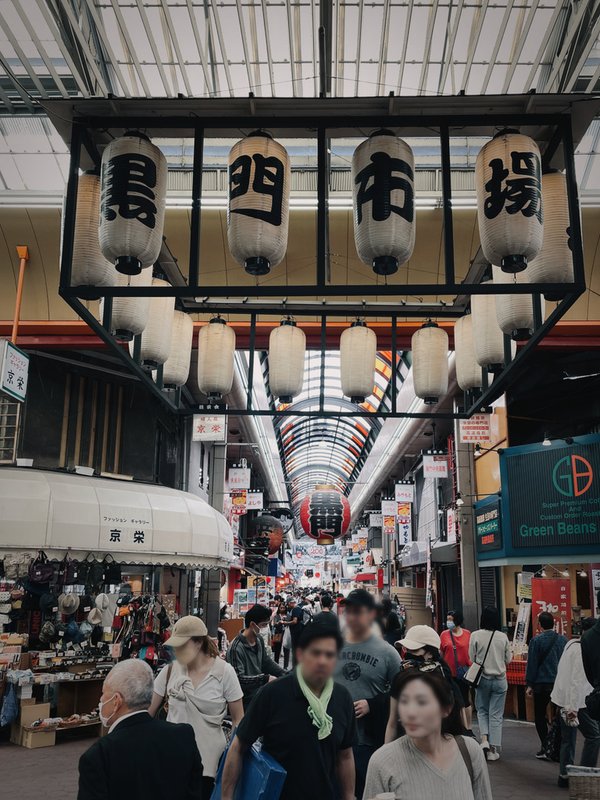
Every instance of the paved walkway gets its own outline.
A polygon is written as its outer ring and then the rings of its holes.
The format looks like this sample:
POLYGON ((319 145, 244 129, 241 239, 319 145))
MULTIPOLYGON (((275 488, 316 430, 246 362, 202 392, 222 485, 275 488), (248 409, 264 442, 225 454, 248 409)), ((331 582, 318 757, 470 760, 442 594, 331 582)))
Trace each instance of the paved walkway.
MULTIPOLYGON (((53 747, 34 750, 13 746, 4 740, 0 741, 0 796, 22 800, 75 800, 77 792, 77 766, 79 757, 89 746, 93 739, 67 739, 72 734, 61 734, 62 738, 59 744, 53 747)), ((494 800, 567 800, 569 792, 557 788, 558 764, 537 761, 534 756, 537 749, 537 736, 532 725, 508 721, 505 723, 503 754, 501 760, 489 764, 494 800)))

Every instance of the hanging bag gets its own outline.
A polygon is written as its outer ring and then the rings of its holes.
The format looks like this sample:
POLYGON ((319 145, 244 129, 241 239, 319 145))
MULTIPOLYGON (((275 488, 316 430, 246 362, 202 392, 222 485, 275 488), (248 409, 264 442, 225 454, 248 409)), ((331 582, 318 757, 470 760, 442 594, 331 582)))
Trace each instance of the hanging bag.
POLYGON ((465 682, 474 688, 477 688, 483 675, 485 662, 489 652, 495 632, 493 631, 484 655, 483 661, 479 663, 476 661, 469 667, 464 676, 465 682))
POLYGON ((82 565, 75 561, 67 554, 62 561, 59 567, 59 583, 63 585, 84 584, 87 571, 82 569, 82 565))
POLYGON ((104 574, 104 580, 106 584, 121 584, 121 567, 110 554, 107 554, 103 560, 104 574))
POLYGON ((104 575, 105 575, 103 562, 98 561, 90 552, 86 558, 84 564, 87 564, 87 576, 86 585, 95 588, 101 587, 104 583, 104 575))

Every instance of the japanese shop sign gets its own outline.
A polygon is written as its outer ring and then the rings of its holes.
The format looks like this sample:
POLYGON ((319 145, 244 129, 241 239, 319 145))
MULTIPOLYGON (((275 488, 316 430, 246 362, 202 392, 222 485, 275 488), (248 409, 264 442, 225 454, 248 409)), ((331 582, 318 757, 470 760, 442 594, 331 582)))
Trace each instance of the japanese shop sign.
POLYGON ((452 508, 448 508, 446 514, 446 541, 449 543, 455 543, 457 540, 457 512, 452 508))
POLYGON ((414 499, 414 484, 409 484, 397 483, 395 486, 395 498, 396 502, 401 503, 412 503, 414 499))
POLYGON ((235 467, 229 469, 228 476, 228 485, 230 490, 245 489, 250 489, 251 477, 251 472, 250 468, 244 467, 235 467))
POLYGON ((399 542, 401 546, 408 544, 412 539, 412 507, 410 502, 399 502, 397 505, 397 519, 399 538, 399 542))
POLYGON ((476 504, 475 509, 475 518, 476 548, 477 552, 482 552, 501 549, 503 544, 500 509, 500 501, 497 496, 493 496, 476 504))
POLYGON ((98 546, 100 550, 109 551, 145 552, 152 549, 153 539, 153 532, 151 515, 150 511, 138 510, 132 513, 123 509, 100 508, 100 528, 98 546))
POLYGON ((263 492, 259 491, 248 491, 246 501, 246 508, 249 510, 262 510, 263 506, 263 492))
POLYGON ((475 414, 470 419, 466 420, 461 419, 459 422, 460 438, 460 443, 491 443, 492 427, 491 414, 475 414))
POLYGON ((14 345, 7 340, 0 341, 0 389, 17 401, 22 402, 25 400, 27 389, 28 377, 29 357, 14 345))
POLYGON ((555 620, 555 630, 560 634, 571 637, 571 619, 572 615, 571 602, 571 586, 569 577, 562 577, 558 578, 532 578, 532 612, 536 633, 541 632, 537 620, 540 613, 545 612, 551 613, 555 620))
POLYGON ((247 490, 235 490, 230 493, 231 503, 231 511, 232 515, 243 515, 247 513, 247 490))
POLYGON ((423 474, 424 478, 448 478, 448 458, 444 455, 423 455, 423 474))
POLYGON ((382 500, 381 505, 382 521, 383 535, 394 535, 396 528, 396 524, 397 504, 395 500, 382 500))
POLYGON ((373 527, 378 528, 382 527, 383 522, 383 518, 381 513, 369 513, 369 527, 373 527))
POLYGON ((225 442, 227 426, 225 416, 215 416, 193 415, 193 426, 192 441, 225 442))

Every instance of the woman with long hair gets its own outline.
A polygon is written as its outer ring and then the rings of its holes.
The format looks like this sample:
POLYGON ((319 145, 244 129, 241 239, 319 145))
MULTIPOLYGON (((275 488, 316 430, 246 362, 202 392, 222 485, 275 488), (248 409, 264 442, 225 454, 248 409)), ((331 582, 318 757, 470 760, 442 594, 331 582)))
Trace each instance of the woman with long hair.
POLYGON ((209 636, 204 622, 196 616, 186 616, 178 620, 166 645, 173 649, 176 660, 163 668, 155 680, 153 701, 148 712, 154 716, 161 707, 168 703, 167 721, 177 723, 189 723, 194 730, 196 741, 203 762, 202 794, 208 798, 212 793, 219 760, 226 746, 226 740, 222 726, 228 712, 235 727, 243 717, 242 691, 234 668, 220 657, 216 644, 209 636))
POLYGON ((280 601, 273 614, 271 621, 272 632, 271 645, 273 653, 273 659, 278 665, 281 654, 283 641, 283 636, 285 631, 284 622, 287 618, 287 608, 285 602, 280 601))
POLYGON ((475 741, 469 737, 462 737, 462 725, 459 712, 454 703, 454 694, 450 685, 439 672, 422 672, 415 669, 402 673, 398 683, 398 709, 399 721, 406 735, 385 745, 375 752, 369 763, 363 800, 371 800, 381 793, 391 793, 398 800, 419 800, 442 797, 446 800, 492 800, 489 778, 483 753, 475 741))
POLYGON ((502 740, 503 715, 508 685, 506 677, 506 667, 513 657, 508 637, 500 629, 500 616, 498 610, 492 607, 484 607, 482 614, 479 629, 471 634, 469 648, 469 659, 482 667, 482 675, 475 694, 475 703, 481 737, 481 747, 488 761, 499 760, 502 740))

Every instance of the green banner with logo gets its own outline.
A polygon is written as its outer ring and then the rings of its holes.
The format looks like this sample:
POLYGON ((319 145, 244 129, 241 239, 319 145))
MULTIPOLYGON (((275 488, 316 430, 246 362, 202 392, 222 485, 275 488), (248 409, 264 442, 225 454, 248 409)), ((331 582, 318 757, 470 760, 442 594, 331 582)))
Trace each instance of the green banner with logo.
POLYGON ((509 448, 501 452, 501 467, 503 507, 508 513, 510 537, 513 550, 545 548, 565 548, 565 552, 583 546, 600 545, 600 436, 578 437, 568 444, 565 440, 556 440, 549 446, 537 445, 509 448))

